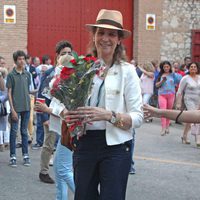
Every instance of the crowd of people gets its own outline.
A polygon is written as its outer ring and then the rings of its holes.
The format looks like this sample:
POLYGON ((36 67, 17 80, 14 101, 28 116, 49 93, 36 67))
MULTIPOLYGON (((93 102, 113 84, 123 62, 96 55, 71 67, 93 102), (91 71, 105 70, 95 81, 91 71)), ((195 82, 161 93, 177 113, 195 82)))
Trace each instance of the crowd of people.
MULTIPOLYGON (((192 110, 199 110, 200 102, 199 96, 200 94, 200 67, 198 62, 192 62, 190 57, 185 57, 182 64, 176 61, 172 62, 166 61, 161 62, 159 66, 157 62, 153 61, 149 64, 149 69, 145 63, 143 67, 135 65, 137 73, 140 78, 141 82, 141 86, 143 98, 143 104, 149 104, 153 106, 161 109, 192 110), (154 70, 150 68, 153 64, 154 70)), ((190 144, 190 140, 188 138, 188 134, 191 132, 192 135, 194 135, 197 147, 200 147, 200 138, 198 129, 198 124, 190 123, 186 123, 181 139, 183 144, 190 144)), ((165 117, 161 117, 161 136, 164 136, 170 132, 169 128, 170 124, 170 119, 165 117)), ((152 121, 152 117, 146 119, 146 122, 152 121)))
POLYGON ((122 14, 118 11, 101 9, 95 23, 86 25, 92 36, 89 53, 103 61, 106 67, 102 77, 95 76, 91 92, 90 99, 85 107, 81 107, 74 111, 68 111, 58 99, 48 97, 45 92, 46 87, 52 87, 55 75, 59 75, 59 67, 73 58, 73 45, 69 42, 64 40, 57 43, 55 49, 55 62, 52 66, 50 57, 46 54, 42 58, 42 65, 39 57, 32 57, 19 50, 13 53, 14 68, 8 73, 6 66, 5 59, 0 56, 0 102, 7 110, 6 114, 0 116, 0 152, 10 148, 10 158, 9 165, 17 168, 17 161, 16 148, 22 148, 23 166, 30 166, 31 162, 29 154, 29 143, 33 151, 42 148, 40 159, 40 168, 39 177, 42 182, 56 185, 56 200, 66 200, 68 187, 75 193, 75 200, 95 200, 99 199, 106 200, 120 200, 125 199, 128 175, 135 173, 133 157, 134 147, 135 129, 141 126, 143 119, 143 104, 144 106, 146 123, 152 122, 154 117, 161 117, 161 137, 170 133, 170 118, 180 124, 180 121, 187 122, 181 139, 184 144, 190 144, 188 134, 191 127, 197 146, 200 146, 199 128, 196 123, 200 122, 198 110, 200 105, 200 67, 198 63, 192 62, 190 57, 185 57, 183 65, 176 61, 172 64, 168 61, 159 62, 155 60, 146 62, 142 65, 138 65, 134 60, 128 63, 124 52, 123 40, 131 35, 130 31, 123 28, 122 14), (77 120, 84 119, 87 133, 78 140, 76 148, 73 152, 61 144, 61 124, 63 119, 68 119, 66 123, 72 123, 77 120), (54 165, 55 181, 49 174, 49 165, 54 153, 54 165), (188 117, 195 109, 197 114, 195 119, 188 117), (38 99, 46 99, 42 104, 38 99), (186 113, 183 109, 189 109, 186 113), (179 109, 174 111, 171 109, 179 109))

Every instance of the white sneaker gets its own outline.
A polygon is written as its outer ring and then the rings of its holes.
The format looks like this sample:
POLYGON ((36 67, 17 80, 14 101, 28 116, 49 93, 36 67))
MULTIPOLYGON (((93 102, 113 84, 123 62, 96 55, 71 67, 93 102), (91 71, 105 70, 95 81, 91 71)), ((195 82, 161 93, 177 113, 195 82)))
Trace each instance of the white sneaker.
POLYGON ((53 153, 49 162, 49 166, 53 166, 53 153))

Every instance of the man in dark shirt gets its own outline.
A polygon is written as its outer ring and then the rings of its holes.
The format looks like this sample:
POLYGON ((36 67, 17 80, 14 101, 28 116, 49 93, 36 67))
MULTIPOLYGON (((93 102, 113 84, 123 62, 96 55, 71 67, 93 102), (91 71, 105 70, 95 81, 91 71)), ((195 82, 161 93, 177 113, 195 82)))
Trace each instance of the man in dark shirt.
POLYGON ((11 111, 11 118, 10 141, 10 165, 11 167, 15 167, 17 166, 16 159, 16 136, 18 128, 19 118, 21 118, 21 126, 22 148, 22 152, 24 164, 24 166, 30 166, 30 161, 28 151, 28 132, 27 134, 28 123, 30 115, 30 99, 29 92, 31 81, 31 77, 30 73, 25 70, 25 60, 26 54, 22 51, 19 50, 15 52, 14 51, 13 58, 16 65, 13 69, 8 75, 7 77, 7 81, 6 85, 8 89, 8 95, 11 111))
POLYGON ((36 76, 37 78, 37 74, 36 70, 34 66, 32 66, 31 61, 32 60, 31 56, 27 54, 26 57, 26 66, 25 66, 27 71, 31 73, 32 77, 33 85, 34 85, 34 89, 36 89, 35 80, 36 76))
MULTIPOLYGON (((44 145, 42 149, 41 156, 41 160, 40 164, 41 168, 40 170, 39 177, 42 182, 47 183, 53 184, 55 182, 54 181, 49 175, 49 165, 50 159, 54 149, 54 146, 56 138, 56 133, 53 131, 49 130, 49 128, 48 123, 43 123, 45 132, 45 138, 44 145)), ((67 54, 71 54, 71 53, 73 49, 71 44, 67 41, 61 41, 57 43, 56 48, 56 62, 60 56, 67 54)), ((40 95, 44 94, 43 93, 43 89, 47 86, 49 86, 49 81, 52 76, 55 72, 55 67, 52 67, 45 72, 41 79, 41 84, 38 93, 38 97, 43 98, 45 97, 40 95)), ((63 185, 62 186, 63 181, 58 177, 57 178, 58 186, 58 190, 62 190, 63 185)), ((48 105, 51 103, 50 102, 47 98, 46 100, 46 104, 48 105)), ((63 184, 65 185, 67 184, 65 183, 63 184)))

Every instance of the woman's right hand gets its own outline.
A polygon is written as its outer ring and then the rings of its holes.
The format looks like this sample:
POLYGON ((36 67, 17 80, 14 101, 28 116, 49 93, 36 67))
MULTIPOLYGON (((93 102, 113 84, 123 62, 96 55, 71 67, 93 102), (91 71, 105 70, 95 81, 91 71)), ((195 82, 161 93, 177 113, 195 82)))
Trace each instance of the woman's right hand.
POLYGON ((64 119, 66 123, 71 124, 72 124, 79 121, 83 121, 84 118, 81 118, 78 111, 69 111, 66 109, 64 109, 61 114, 62 118, 64 119))

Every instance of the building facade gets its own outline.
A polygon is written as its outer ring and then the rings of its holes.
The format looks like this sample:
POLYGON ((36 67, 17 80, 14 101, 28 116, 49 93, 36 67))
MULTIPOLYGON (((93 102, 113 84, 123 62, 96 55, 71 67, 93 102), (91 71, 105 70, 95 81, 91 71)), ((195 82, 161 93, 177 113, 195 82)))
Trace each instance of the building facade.
MULTIPOLYGON (((56 0, 57 4, 63 3, 63 6, 68 6, 69 11, 74 10, 74 15, 71 11, 70 16, 76 17, 76 21, 83 18, 80 13, 84 10, 86 14, 85 20, 89 22, 91 17, 88 13, 93 13, 95 7, 113 9, 122 9, 122 12, 126 17, 123 21, 127 21, 126 11, 130 11, 132 14, 132 19, 128 18, 132 26, 129 24, 133 32, 132 39, 128 41, 128 50, 130 59, 134 58, 139 64, 155 59, 159 60, 182 61, 185 56, 192 56, 192 36, 192 30, 200 30, 200 1, 198 0, 126 0, 104 1, 100 4, 98 0, 93 0, 79 1, 81 9, 77 12, 74 8, 75 3, 71 0, 56 0), (155 16, 155 30, 147 30, 147 24, 146 20, 149 13, 155 16), (69 8, 73 6, 73 10, 69 8), (115 1, 118 1, 118 6, 115 1), (122 7, 122 5, 127 4, 122 8, 122 7), (92 5, 89 7, 85 5, 92 5), (129 8, 126 7, 130 4, 129 8)), ((36 20, 38 15, 30 15, 31 11, 30 11, 33 7, 30 0, 0 0, 0 56, 5 57, 8 66, 12 68, 13 64, 12 57, 13 52, 19 49, 23 50, 26 52, 31 49, 29 45, 35 44, 33 39, 34 35, 29 33, 31 22, 32 21, 36 20), (4 23, 4 5, 16 5, 16 24, 4 23)), ((83 43, 86 37, 77 36, 75 43, 83 43)), ((62 31, 62 23, 57 26, 58 34, 67 30, 62 31)), ((49 0, 43 0, 46 4, 45 11, 52 2, 49 0)), ((38 43, 38 55, 34 52, 34 56, 42 56, 42 51, 39 51, 40 46, 38 43)), ((59 12, 55 6, 53 15, 57 16, 59 12)), ((38 20, 54 20, 54 18, 46 19, 41 16, 38 20)), ((49 30, 54 30, 56 26, 51 28, 49 24, 49 30)), ((34 27, 34 31, 37 31, 37 23, 34 27)), ((48 47, 46 53, 46 54, 50 53, 47 51, 52 47, 48 47)), ((54 52, 54 45, 53 45, 51 52, 54 52)), ((43 42, 48 44, 48 39, 43 42)), ((72 27, 74 31, 77 27, 72 27)), ((78 50, 79 51, 78 45, 75 45, 78 50)), ((92 17, 92 21, 94 22, 94 17, 92 17)), ((49 38, 46 35, 44 38, 49 38)), ((95 12, 93 16, 97 15, 95 12)), ((198 45, 196 49, 198 50, 198 45)))
MULTIPOLYGON (((160 55, 162 60, 182 60, 186 56, 192 56, 192 30, 200 30, 200 0, 163 0, 163 9, 161 29, 161 44, 160 55)), ((200 45, 200 40, 199 43, 200 45)))
POLYGON ((27 47, 28 35, 27 29, 28 25, 28 14, 27 16, 28 1, 26 0, 1 0, 0 3, 0 56, 4 57, 6 61, 7 65, 6 66, 10 69, 11 69, 13 65, 13 61, 12 56, 13 52, 20 49, 26 51, 27 51, 27 47), (5 24, 4 21, 4 5, 15 5, 16 7, 16 23, 14 24, 5 24))

